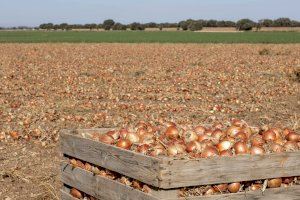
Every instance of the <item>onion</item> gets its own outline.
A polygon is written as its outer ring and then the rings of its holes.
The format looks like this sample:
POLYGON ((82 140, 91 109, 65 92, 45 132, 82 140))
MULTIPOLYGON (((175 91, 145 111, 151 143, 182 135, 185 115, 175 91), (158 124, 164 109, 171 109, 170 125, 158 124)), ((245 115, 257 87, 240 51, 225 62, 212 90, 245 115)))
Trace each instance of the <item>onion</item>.
POLYGON ((148 154, 147 153, 150 147, 148 144, 144 144, 137 147, 137 152, 144 154, 148 154))
POLYGON ((277 128, 271 128, 270 130, 274 132, 276 136, 276 138, 282 137, 281 136, 281 131, 282 133, 281 129, 277 128))
POLYGON ((196 141, 198 139, 198 135, 193 131, 189 131, 191 130, 187 131, 184 133, 184 141, 187 143, 192 141, 196 141))
POLYGON ((120 138, 125 139, 127 134, 129 133, 128 129, 121 129, 119 132, 120 138))
POLYGON ((282 183, 282 179, 280 178, 276 178, 268 180, 267 185, 269 188, 275 188, 280 187, 282 183))
POLYGON ((248 126, 244 128, 243 128, 242 132, 244 132, 246 134, 247 138, 250 138, 253 133, 254 133, 252 129, 248 126))
POLYGON ((189 142, 186 146, 186 151, 190 153, 191 152, 199 152, 200 150, 200 146, 199 142, 195 141, 193 141, 189 142))
POLYGON ((173 156, 184 153, 185 149, 185 147, 183 145, 179 144, 173 144, 175 145, 170 145, 167 150, 167 152, 169 156, 173 156))
POLYGON ((147 130, 144 128, 138 128, 137 132, 135 133, 139 136, 142 136, 147 133, 147 130))
POLYGON ((287 141, 284 145, 283 148, 284 146, 285 151, 296 151, 298 148, 298 146, 296 142, 291 141, 287 141))
POLYGON ((237 119, 233 119, 231 123, 233 126, 239 127, 243 127, 245 124, 245 122, 241 120, 237 119))
POLYGON ((173 126, 169 126, 166 131, 165 133, 166 137, 171 138, 169 139, 174 139, 179 137, 179 132, 177 128, 178 127, 173 126))
POLYGON ((165 154, 164 153, 164 149, 159 146, 155 146, 150 152, 149 155, 155 157, 159 155, 165 154))
POLYGON ((76 160, 76 166, 82 169, 85 169, 85 165, 79 160, 76 160))
POLYGON ((226 191, 228 187, 228 184, 217 184, 219 185, 214 185, 213 187, 216 192, 221 192, 221 193, 226 191))
POLYGON ((263 140, 261 135, 256 135, 251 138, 251 142, 252 146, 263 146, 265 144, 264 140, 263 140))
POLYGON ((270 148, 271 152, 278 153, 280 153, 284 151, 284 150, 283 146, 275 143, 271 143, 270 148))
POLYGON ((135 127, 139 129, 140 128, 146 128, 147 127, 147 123, 143 121, 140 121, 140 123, 139 121, 135 127))
POLYGON ((203 133, 208 136, 212 136, 213 131, 210 129, 208 129, 203 133))
POLYGON ((212 195, 216 192, 215 191, 213 187, 208 188, 205 192, 204 195, 212 195))
POLYGON ((300 137, 297 133, 293 132, 289 132, 291 133, 287 134, 285 138, 286 138, 286 140, 295 142, 299 142, 300 141, 300 137))
POLYGON ((116 146, 120 148, 127 149, 127 150, 131 148, 132 142, 131 144, 130 140, 126 139, 119 139, 116 145, 116 146))
POLYGON ((242 132, 238 132, 235 137, 237 140, 242 141, 246 141, 248 138, 249 137, 245 134, 247 133, 242 132))
POLYGON ((125 139, 129 140, 131 143, 138 143, 140 140, 139 136, 137 134, 133 133, 129 133, 127 134, 125 139))
POLYGON ((211 138, 207 135, 203 134, 198 136, 198 141, 201 142, 205 140, 209 140, 211 138))
POLYGON ((232 150, 223 150, 225 151, 221 151, 220 154, 221 157, 227 157, 225 156, 230 157, 233 155, 231 151, 232 150))
POLYGON ((206 129, 202 126, 198 126, 194 128, 194 131, 199 135, 201 135, 205 133, 206 129))
POLYGON ((12 139, 16 140, 20 138, 20 136, 18 132, 14 131, 12 131, 11 133, 10 131, 10 135, 12 139))
POLYGON ((262 133, 262 138, 266 141, 275 141, 276 139, 276 135, 272 130, 268 130, 262 133))
POLYGON ((226 132, 227 136, 234 137, 235 137, 236 134, 242 130, 242 128, 240 127, 234 126, 232 126, 228 128, 226 132))
POLYGON ((216 129, 222 129, 224 127, 222 123, 218 122, 216 123, 212 126, 216 129))
POLYGON ((132 187, 139 190, 142 190, 142 187, 140 182, 136 180, 133 180, 132 183, 132 187))
POLYGON ((289 129, 285 128, 282 133, 282 134, 285 138, 290 132, 293 132, 289 129))
POLYGON ((233 149, 234 147, 235 152, 237 155, 240 154, 244 154, 248 153, 248 148, 246 144, 247 143, 242 142, 238 142, 234 144, 233 149))
POLYGON ((254 155, 260 155, 265 154, 265 151, 263 147, 256 146, 252 146, 250 150, 251 154, 254 155))
POLYGON ((228 140, 224 140, 222 141, 218 144, 216 146, 219 152, 220 152, 231 149, 233 145, 233 143, 228 140))
POLYGON ((284 177, 283 179, 282 177, 282 182, 285 184, 289 184, 293 182, 294 178, 295 177, 284 177))
POLYGON ((218 140, 223 139, 226 135, 226 133, 219 129, 215 129, 217 130, 214 130, 211 136, 214 138, 218 140))
POLYGON ((114 141, 115 140, 119 139, 120 135, 118 131, 110 131, 105 134, 108 135, 112 137, 113 139, 114 137, 114 141))
POLYGON ((262 188, 262 184, 253 184, 248 188, 252 191, 260 190, 262 188))
POLYGON ((114 143, 114 138, 111 136, 104 134, 99 136, 99 141, 103 143, 108 144, 110 145, 114 143))
POLYGON ((77 167, 77 161, 74 159, 73 159, 69 160, 69 161, 72 166, 73 167, 77 167))
POLYGON ((169 127, 173 126, 171 127, 176 127, 176 124, 173 122, 168 121, 164 123, 165 126, 169 127))
POLYGON ((85 163, 85 170, 90 171, 92 171, 92 167, 89 163, 85 163))
POLYGON ((232 183, 228 185, 228 191, 231 193, 236 193, 240 190, 241 184, 237 182, 238 183, 232 183))
POLYGON ((80 199, 84 198, 83 197, 82 193, 76 189, 74 188, 73 187, 70 191, 70 194, 74 197, 80 199))
POLYGON ((140 136, 140 143, 145 144, 149 144, 149 145, 154 142, 154 137, 151 133, 147 133, 142 136, 140 136))
POLYGON ((218 155, 218 150, 214 147, 206 147, 201 154, 201 157, 206 158, 213 157, 218 155))

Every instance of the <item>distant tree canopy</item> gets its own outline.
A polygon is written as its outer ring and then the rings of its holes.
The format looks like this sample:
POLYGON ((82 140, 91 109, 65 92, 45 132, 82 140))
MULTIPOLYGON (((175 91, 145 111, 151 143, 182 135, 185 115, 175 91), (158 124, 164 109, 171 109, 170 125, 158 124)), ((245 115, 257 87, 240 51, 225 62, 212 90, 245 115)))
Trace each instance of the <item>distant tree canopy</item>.
POLYGON ((279 18, 274 20, 270 19, 263 19, 256 22, 249 19, 242 19, 236 22, 232 21, 218 20, 214 20, 212 19, 208 20, 198 19, 200 20, 189 19, 181 21, 177 23, 154 23, 156 22, 142 23, 136 22, 129 24, 124 24, 117 22, 117 23, 112 19, 104 20, 102 24, 98 24, 94 23, 81 25, 82 24, 70 24, 64 23, 60 24, 46 23, 40 25, 38 29, 51 30, 57 30, 62 29, 60 30, 81 29, 87 29, 92 30, 101 28, 107 30, 127 30, 128 27, 132 30, 143 30, 146 28, 157 28, 161 30, 165 28, 176 28, 179 30, 188 31, 186 30, 195 31, 200 30, 204 27, 235 27, 239 30, 244 31, 251 30, 255 27, 258 29, 262 27, 300 27, 300 21, 292 20, 288 18, 279 18))
POLYGON ((249 31, 253 29, 253 27, 257 26, 255 25, 257 24, 253 21, 249 19, 243 19, 239 20, 236 24, 236 28, 241 31, 249 31))
POLYGON ((115 24, 114 20, 110 19, 108 19, 104 21, 102 27, 106 30, 110 30, 113 26, 115 24))
POLYGON ((139 30, 142 31, 140 30, 145 30, 145 26, 142 24, 135 22, 131 24, 130 25, 130 30, 139 30))

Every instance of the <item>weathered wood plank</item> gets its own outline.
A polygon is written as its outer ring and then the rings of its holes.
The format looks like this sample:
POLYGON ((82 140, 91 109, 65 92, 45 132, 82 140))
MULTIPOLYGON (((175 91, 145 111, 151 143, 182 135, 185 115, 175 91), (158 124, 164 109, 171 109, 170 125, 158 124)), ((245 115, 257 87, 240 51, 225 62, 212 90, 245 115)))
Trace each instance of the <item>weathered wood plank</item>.
POLYGON ((232 200, 299 200, 300 198, 300 186, 290 186, 292 187, 285 188, 281 188, 267 189, 263 194, 262 191, 261 191, 241 192, 243 193, 230 194, 214 195, 203 197, 197 197, 181 198, 180 200, 232 200))
POLYGON ((61 189, 61 200, 78 200, 78 199, 70 195, 65 189, 61 189))
POLYGON ((160 187, 163 188, 172 188, 189 186, 206 185, 220 183, 224 183, 272 178, 277 177, 281 177, 300 176, 300 152, 287 152, 282 154, 256 155, 258 156, 248 155, 229 157, 219 157, 208 159, 179 160, 173 159, 164 159, 160 166, 160 180, 161 178, 160 187))
POLYGON ((62 173, 62 182, 66 184, 94 197, 103 200, 132 200, 136 199, 143 200, 159 200, 143 192, 139 191, 127 186, 120 183, 116 181, 105 178, 106 177, 94 176, 91 172, 78 168, 73 169, 70 165, 66 163, 62 163, 61 167, 62 173))
POLYGON ((118 148, 114 146, 104 144, 87 138, 83 138, 79 135, 75 134, 71 134, 70 132, 62 131, 60 137, 61 135, 61 147, 62 153, 88 162, 97 165, 133 178, 153 186, 159 186, 158 174, 159 164, 159 159, 129 151, 118 148))

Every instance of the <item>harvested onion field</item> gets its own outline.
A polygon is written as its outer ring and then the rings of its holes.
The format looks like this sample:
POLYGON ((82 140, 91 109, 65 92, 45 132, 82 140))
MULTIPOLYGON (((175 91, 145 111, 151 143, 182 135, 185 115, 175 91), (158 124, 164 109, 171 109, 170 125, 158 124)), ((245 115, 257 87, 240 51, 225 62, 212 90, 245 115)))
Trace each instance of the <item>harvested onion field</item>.
POLYGON ((121 127, 142 120, 149 121, 170 120, 182 124, 194 125, 228 121, 234 118, 243 119, 255 126, 269 125, 279 127, 289 127, 300 133, 300 44, 203 44, 199 45, 195 44, 0 44, 0 186, 0 199, 59 199, 60 178, 59 173, 59 164, 61 159, 59 155, 58 139, 59 129, 66 128, 121 127))

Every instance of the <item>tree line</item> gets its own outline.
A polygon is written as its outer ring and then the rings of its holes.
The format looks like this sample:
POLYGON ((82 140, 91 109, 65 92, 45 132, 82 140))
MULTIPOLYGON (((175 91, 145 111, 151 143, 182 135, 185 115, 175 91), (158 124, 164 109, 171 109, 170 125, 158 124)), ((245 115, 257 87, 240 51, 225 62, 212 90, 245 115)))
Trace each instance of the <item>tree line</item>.
POLYGON ((263 27, 300 27, 300 21, 292 20, 288 18, 279 18, 274 20, 270 19, 263 19, 256 22, 249 19, 241 19, 236 22, 232 21, 218 20, 197 20, 189 19, 181 21, 177 23, 157 23, 153 22, 147 23, 140 23, 136 22, 128 24, 123 24, 110 19, 105 20, 99 24, 94 23, 88 24, 76 24, 60 23, 62 24, 44 23, 39 26, 34 29, 53 30, 63 30, 82 29, 97 30, 95 29, 114 30, 128 30, 126 29, 135 30, 144 30, 147 28, 157 28, 161 30, 165 28, 175 28, 178 30, 185 30, 196 31, 200 30, 204 27, 234 27, 238 30, 244 31, 252 30, 254 27, 258 30, 263 27))

